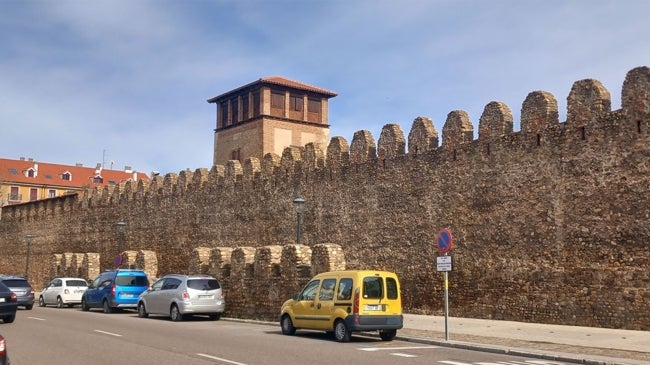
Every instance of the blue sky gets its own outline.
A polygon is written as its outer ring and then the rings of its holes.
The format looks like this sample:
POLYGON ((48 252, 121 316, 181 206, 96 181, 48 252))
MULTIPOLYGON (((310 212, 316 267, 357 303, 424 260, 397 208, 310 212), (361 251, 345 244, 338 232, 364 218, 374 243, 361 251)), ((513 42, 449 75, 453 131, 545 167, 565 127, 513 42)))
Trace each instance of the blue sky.
POLYGON ((385 123, 399 123, 406 136, 416 116, 431 117, 440 135, 448 112, 459 109, 468 111, 476 133, 483 108, 491 101, 505 102, 512 110, 517 131, 521 106, 528 93, 538 90, 550 91, 557 98, 562 122, 566 114, 566 99, 574 82, 588 77, 601 81, 612 95, 612 109, 620 108, 621 86, 629 69, 650 65, 650 0, 551 0, 537 1, 515 0, 403 0, 189 0, 185 1, 149 0, 82 1, 78 0, 0 0, 0 158, 26 157, 45 162, 91 166, 101 162, 118 170, 130 165, 136 171, 166 173, 211 166, 216 108, 205 100, 263 77, 278 75, 335 91, 339 95, 330 100, 330 136, 342 136, 351 142, 355 130, 369 130, 377 141, 385 123))

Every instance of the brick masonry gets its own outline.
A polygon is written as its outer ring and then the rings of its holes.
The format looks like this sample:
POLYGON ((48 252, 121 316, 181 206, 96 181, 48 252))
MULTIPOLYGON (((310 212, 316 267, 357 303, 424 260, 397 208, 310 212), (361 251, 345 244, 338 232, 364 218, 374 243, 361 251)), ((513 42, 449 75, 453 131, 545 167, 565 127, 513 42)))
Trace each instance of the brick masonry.
POLYGON ((454 232, 454 270, 450 274, 450 314, 455 316, 632 329, 650 330, 650 67, 640 67, 629 71, 622 87, 622 109, 612 111, 609 92, 596 80, 577 80, 568 97, 567 121, 559 123, 555 96, 543 91, 530 92, 521 108, 521 131, 514 133, 512 112, 503 102, 487 104, 478 124, 478 138, 473 140, 473 126, 464 110, 450 112, 440 138, 429 117, 416 118, 406 139, 398 124, 385 125, 377 142, 369 131, 357 131, 350 144, 342 137, 333 137, 328 146, 309 144, 302 150, 288 147, 281 156, 267 153, 262 160, 254 159, 153 178, 152 183, 125 184, 112 188, 3 208, 0 223, 0 272, 23 273, 26 255, 25 234, 34 234, 31 244, 30 281, 38 287, 52 276, 54 263, 67 262, 81 270, 112 267, 119 236, 114 222, 127 221, 124 248, 135 253, 137 265, 145 265, 145 255, 158 270, 152 277, 172 272, 204 271, 216 274, 228 285, 229 311, 243 318, 267 318, 279 312, 278 304, 306 281, 315 268, 344 265, 349 269, 376 268, 396 271, 400 275, 406 312, 439 314, 443 311, 443 274, 436 272, 435 234, 445 226, 454 232), (296 218, 292 200, 298 193, 307 200, 303 221, 303 245, 294 246, 296 218), (319 244, 335 243, 338 248, 318 249, 325 257, 311 257, 319 244), (84 253, 81 266, 68 252, 84 253), (284 278, 299 278, 292 284, 277 284, 284 278))

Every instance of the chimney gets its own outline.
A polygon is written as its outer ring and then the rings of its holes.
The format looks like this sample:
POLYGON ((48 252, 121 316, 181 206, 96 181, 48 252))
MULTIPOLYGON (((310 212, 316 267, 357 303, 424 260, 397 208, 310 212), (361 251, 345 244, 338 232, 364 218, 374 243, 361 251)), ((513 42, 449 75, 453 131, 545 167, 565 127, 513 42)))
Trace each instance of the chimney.
POLYGON ((96 165, 95 174, 97 175, 101 174, 102 169, 102 165, 101 163, 97 163, 96 165))
POLYGON ((76 163, 75 166, 78 167, 83 167, 83 164, 81 163, 76 163))
POLYGON ((132 172, 132 167, 130 166, 125 166, 124 171, 126 173, 132 173, 133 171, 132 172))

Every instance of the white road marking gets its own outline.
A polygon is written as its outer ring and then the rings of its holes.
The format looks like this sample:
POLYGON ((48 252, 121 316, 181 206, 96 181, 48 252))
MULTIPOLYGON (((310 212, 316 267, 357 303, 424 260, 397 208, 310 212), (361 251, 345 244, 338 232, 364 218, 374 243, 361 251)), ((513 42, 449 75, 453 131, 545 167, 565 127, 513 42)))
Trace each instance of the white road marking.
POLYGON ((45 321, 46 319, 35 317, 28 317, 28 319, 38 320, 41 321, 45 321))
POLYGON ((221 358, 205 354, 199 353, 196 354, 199 356, 205 357, 207 358, 224 362, 236 365, 247 365, 247 364, 221 358))
POLYGON ((411 347, 364 347, 358 348, 359 350, 372 352, 370 351, 388 350, 392 351, 397 350, 402 350, 423 349, 432 349, 441 348, 438 346, 415 346, 411 347))
POLYGON ((398 356, 402 357, 411 358, 416 357, 418 356, 413 354, 399 353, 390 353, 390 355, 398 356))
POLYGON ((467 363, 454 361, 440 361, 438 362, 443 363, 451 365, 472 365, 471 363, 467 363))
POLYGON ((117 337, 122 337, 122 335, 114 333, 98 330, 93 330, 96 332, 109 335, 117 337))

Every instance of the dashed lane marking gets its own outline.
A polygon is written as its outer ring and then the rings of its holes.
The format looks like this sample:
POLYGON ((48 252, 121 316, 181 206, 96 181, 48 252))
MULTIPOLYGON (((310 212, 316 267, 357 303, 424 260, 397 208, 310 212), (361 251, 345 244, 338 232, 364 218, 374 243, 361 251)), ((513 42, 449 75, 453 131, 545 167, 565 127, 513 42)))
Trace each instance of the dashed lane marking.
POLYGON ((238 365, 247 365, 247 364, 234 361, 226 359, 213 356, 205 354, 199 353, 197 353, 197 355, 203 357, 219 361, 231 364, 238 365))
POLYGON ((96 332, 104 334, 113 336, 118 337, 122 337, 122 335, 114 333, 98 330, 94 330, 94 332, 96 332))

